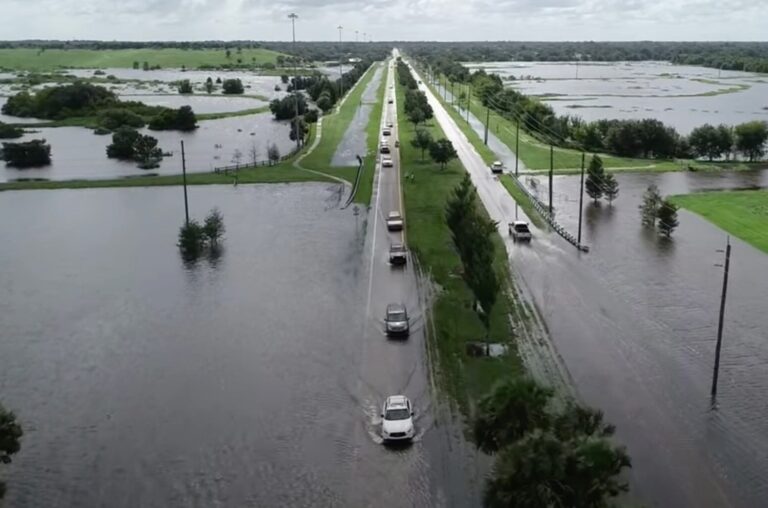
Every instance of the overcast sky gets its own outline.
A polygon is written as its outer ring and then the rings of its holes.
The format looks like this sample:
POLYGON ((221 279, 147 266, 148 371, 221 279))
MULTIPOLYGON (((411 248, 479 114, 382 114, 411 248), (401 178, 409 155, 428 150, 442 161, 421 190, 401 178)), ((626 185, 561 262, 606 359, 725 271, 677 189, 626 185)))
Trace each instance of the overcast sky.
POLYGON ((288 40, 290 36, 289 12, 298 13, 297 38, 301 40, 329 40, 338 38, 337 25, 343 25, 343 39, 354 40, 356 30, 361 41, 364 31, 376 40, 768 40, 768 0, 0 0, 0 39, 198 40, 217 39, 288 40))

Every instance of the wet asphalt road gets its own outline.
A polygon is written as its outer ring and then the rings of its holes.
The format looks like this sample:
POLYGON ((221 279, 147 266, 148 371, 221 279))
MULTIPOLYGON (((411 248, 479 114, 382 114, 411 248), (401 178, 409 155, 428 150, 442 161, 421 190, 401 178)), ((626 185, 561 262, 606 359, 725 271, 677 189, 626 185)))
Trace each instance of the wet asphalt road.
MULTIPOLYGON (((532 245, 515 245, 507 237, 506 222, 524 215, 428 89, 423 88, 447 137, 453 142, 491 217, 500 222, 499 230, 505 240, 514 274, 546 322, 552 342, 567 366, 579 394, 586 402, 604 410, 609 420, 618 426, 617 437, 628 446, 635 467, 629 473, 634 495, 649 506, 751 507, 760 505, 766 493, 766 435, 760 414, 766 414, 762 389, 748 382, 749 377, 765 378, 765 332, 754 312, 743 328, 750 330, 741 351, 754 361, 741 363, 747 394, 736 398, 716 412, 709 411, 708 378, 716 310, 717 287, 721 274, 716 268, 705 269, 720 260, 711 249, 722 246, 723 235, 700 219, 683 212, 680 230, 693 226, 708 232, 686 248, 688 263, 696 267, 685 272, 684 287, 695 293, 675 293, 679 298, 663 298, 665 280, 682 278, 665 259, 663 248, 645 260, 645 266, 660 264, 652 278, 645 280, 639 267, 630 272, 624 271, 621 256, 603 258, 599 252, 578 255, 576 249, 555 235, 535 230, 532 245), (671 329, 669 316, 696 317, 684 331, 671 329), (614 286, 608 285, 603 274, 610 263, 614 286), (712 297, 699 298, 695 292, 704 291, 712 297), (709 251, 704 259, 697 259, 705 248, 709 251), (693 341, 682 345, 679 341, 692 337, 693 341), (706 327, 697 331, 695 323, 706 327), (729 404, 727 417, 722 413, 729 404)), ((742 302, 752 308, 766 300, 764 283, 742 302)), ((729 388, 734 395, 740 386, 721 380, 721 400, 729 388)), ((626 249, 625 242, 606 237, 602 243, 612 243, 617 250, 626 249)), ((765 255, 749 256, 754 267, 765 266, 765 255)), ((593 235, 605 234, 593 227, 593 235)))

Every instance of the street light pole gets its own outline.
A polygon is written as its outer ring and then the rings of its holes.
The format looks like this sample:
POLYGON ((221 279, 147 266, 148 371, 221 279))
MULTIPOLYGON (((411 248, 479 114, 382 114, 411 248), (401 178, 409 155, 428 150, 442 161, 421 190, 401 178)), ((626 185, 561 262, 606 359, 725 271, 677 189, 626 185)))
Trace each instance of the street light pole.
POLYGON ((355 30, 355 41, 357 44, 358 40, 358 35, 359 31, 357 30, 355 30))
POLYGON ((582 229, 583 203, 584 186, 585 166, 585 153, 582 151, 581 168, 580 193, 579 202, 579 212, 578 231, 578 235, 577 242, 579 247, 581 247, 582 229))
POLYGON ((339 97, 339 101, 343 95, 343 69, 342 71, 343 63, 342 65, 343 59, 343 54, 341 54, 342 48, 341 49, 342 41, 342 31, 343 27, 340 25, 338 26, 339 34, 340 55, 339 58, 339 69, 340 75, 339 86, 340 92, 339 97))
POLYGON ((291 19, 292 25, 292 44, 294 56, 294 82, 293 87, 295 108, 294 125, 296 136, 296 152, 300 150, 301 137, 299 134, 300 130, 298 125, 299 121, 299 108, 298 85, 298 68, 296 64, 298 58, 296 50, 295 21, 299 16, 294 13, 292 13, 287 16, 291 19))

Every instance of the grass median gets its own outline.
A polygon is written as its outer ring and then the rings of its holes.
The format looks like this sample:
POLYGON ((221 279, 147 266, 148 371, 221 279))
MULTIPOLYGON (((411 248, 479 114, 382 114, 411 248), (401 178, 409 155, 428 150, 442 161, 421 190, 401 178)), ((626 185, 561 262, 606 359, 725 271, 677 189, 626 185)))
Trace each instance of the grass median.
POLYGON ((671 198, 674 203, 705 218, 730 234, 739 238, 768 254, 768 190, 746 190, 744 191, 728 191, 706 192, 684 195, 678 195, 671 198))
MULTIPOLYGON (((497 358, 478 358, 466 356, 466 342, 483 340, 484 328, 472 308, 473 296, 461 277, 461 263, 452 241, 451 234, 444 220, 444 208, 448 196, 464 176, 465 171, 459 160, 454 160, 443 170, 429 159, 421 160, 421 151, 410 144, 415 128, 407 120, 403 109, 404 101, 404 89, 398 82, 396 86, 400 143, 400 158, 408 243, 424 272, 430 277, 436 288, 431 312, 434 328, 429 330, 430 351, 434 353, 433 362, 440 384, 459 404, 466 413, 470 412, 474 401, 503 376, 516 375, 522 371, 522 365, 511 342, 512 332, 509 319, 511 300, 502 293, 492 313, 490 341, 511 344, 511 354, 497 358)), ((496 266, 504 280, 509 280, 508 262, 501 238, 496 235, 496 266)), ((434 120, 425 126, 435 138, 443 137, 443 132, 434 120)))

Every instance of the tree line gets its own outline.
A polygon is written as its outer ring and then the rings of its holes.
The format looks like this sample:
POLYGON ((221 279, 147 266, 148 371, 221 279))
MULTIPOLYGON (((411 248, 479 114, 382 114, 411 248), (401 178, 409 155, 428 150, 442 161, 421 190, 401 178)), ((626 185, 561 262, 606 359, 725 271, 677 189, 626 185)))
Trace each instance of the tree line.
POLYGON ((696 129, 688 136, 681 135, 672 127, 652 118, 637 120, 605 119, 589 122, 577 116, 557 115, 551 106, 536 99, 504 86, 500 77, 480 69, 472 73, 455 62, 438 60, 432 66, 436 73, 446 73, 449 78, 459 82, 471 84, 472 94, 480 99, 483 105, 515 122, 520 122, 522 128, 542 142, 558 146, 594 152, 604 152, 620 156, 662 159, 686 158, 730 159, 734 154, 739 154, 751 162, 760 160, 765 154, 765 145, 768 140, 768 123, 761 121, 751 121, 732 127, 723 125, 715 127, 707 124, 696 129))

